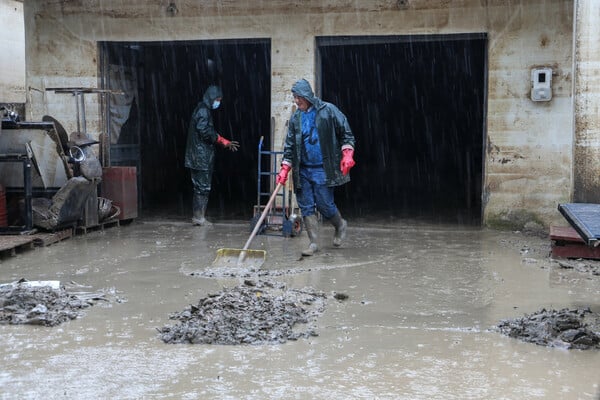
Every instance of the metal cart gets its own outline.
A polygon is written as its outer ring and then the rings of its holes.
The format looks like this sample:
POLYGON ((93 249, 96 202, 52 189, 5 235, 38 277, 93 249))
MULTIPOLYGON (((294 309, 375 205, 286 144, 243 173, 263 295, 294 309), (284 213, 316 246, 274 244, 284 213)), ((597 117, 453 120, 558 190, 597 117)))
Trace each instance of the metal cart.
MULTIPOLYGON (((275 205, 269 210, 257 234, 281 234, 285 237, 293 237, 299 235, 302 231, 302 224, 298 208, 292 206, 292 197, 291 181, 290 180, 281 192, 277 194, 275 205)), ((276 186, 275 184, 278 168, 281 162, 283 151, 269 151, 263 149, 263 138, 261 136, 258 147, 258 169, 257 192, 257 203, 254 207, 254 211, 249 230, 253 230, 263 211, 267 201, 273 193, 262 191, 262 187, 272 188, 276 186), (266 167, 266 171, 262 169, 266 167)))

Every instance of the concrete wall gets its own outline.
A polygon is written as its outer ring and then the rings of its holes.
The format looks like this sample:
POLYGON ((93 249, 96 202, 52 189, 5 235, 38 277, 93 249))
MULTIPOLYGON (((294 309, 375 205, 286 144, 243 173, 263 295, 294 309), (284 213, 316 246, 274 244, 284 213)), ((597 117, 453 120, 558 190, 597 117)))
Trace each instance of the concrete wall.
MULTIPOLYGON (((67 96, 45 91, 49 87, 98 86, 98 58, 96 42, 102 40, 127 41, 192 40, 240 38, 272 38, 272 111, 276 135, 281 135, 292 106, 290 85, 301 76, 315 82, 315 36, 433 34, 487 32, 489 39, 489 71, 484 191, 484 220, 489 225, 522 226, 531 221, 544 225, 563 220, 556 210, 557 203, 569 201, 572 193, 573 120, 572 109, 573 0, 364 0, 250 1, 211 1, 173 0, 177 12, 168 12, 169 1, 105 0, 101 2, 85 0, 64 2, 38 0, 25 3, 27 70, 27 84, 35 88, 28 92, 28 119, 38 119, 46 113, 65 123, 68 132, 75 131, 74 104, 67 96), (553 67, 553 100, 544 104, 530 101, 530 70, 536 66, 553 67)), ((94 96, 87 96, 88 130, 99 133, 99 105, 94 96)), ((274 137, 274 143, 282 143, 282 137, 274 137)))
POLYGON ((575 136, 574 145, 574 202, 600 203, 600 58, 600 2, 596 0, 577 0, 575 10, 576 14, 575 37, 574 94, 573 93, 574 105, 575 136))
POLYGON ((23 1, 5 0, 0 0, 0 103, 25 103, 25 41, 23 8, 23 1))
POLYGON ((545 225, 553 221, 565 222, 557 211, 557 203, 570 201, 571 191, 572 146, 573 140, 571 92, 572 88, 572 1, 524 1, 510 6, 489 7, 487 11, 488 21, 487 30, 490 34, 489 56, 488 111, 487 126, 488 130, 485 179, 484 220, 491 225, 510 225, 514 222, 536 221, 545 225), (553 97, 551 102, 534 102, 530 100, 530 70, 537 66, 549 66, 553 68, 553 97))

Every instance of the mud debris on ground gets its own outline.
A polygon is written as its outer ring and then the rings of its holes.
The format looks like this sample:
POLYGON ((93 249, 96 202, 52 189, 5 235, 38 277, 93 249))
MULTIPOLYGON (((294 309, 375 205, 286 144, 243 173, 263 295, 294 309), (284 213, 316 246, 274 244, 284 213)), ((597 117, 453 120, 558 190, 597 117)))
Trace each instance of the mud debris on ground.
POLYGON ((571 269, 580 273, 585 274, 589 274, 595 276, 600 276, 600 262, 596 260, 572 259, 567 260, 556 260, 556 262, 560 268, 565 269, 571 269))
POLYGON ((89 293, 83 292, 71 293, 58 281, 30 281, 23 279, 14 282, 0 285, 0 324, 27 324, 47 326, 51 327, 81 317, 84 309, 92 306, 101 301, 110 301, 103 293, 89 293))
POLYGON ((256 276, 265 276, 269 274, 267 270, 253 268, 251 267, 245 268, 234 266, 236 267, 220 266, 210 266, 201 271, 194 271, 188 274, 191 276, 197 276, 209 278, 231 278, 235 277, 242 278, 250 278, 256 276))
POLYGON ((295 275, 317 271, 337 269, 339 267, 335 265, 315 265, 308 267, 297 266, 293 268, 276 269, 246 268, 223 266, 210 266, 204 269, 188 272, 187 275, 195 277, 210 278, 256 278, 267 279, 270 277, 277 277, 295 275))
POLYGON ((158 330, 160 338, 166 343, 216 344, 222 345, 259 344, 280 344, 290 340, 318 336, 316 329, 316 320, 325 309, 326 295, 310 288, 298 289, 289 289, 283 284, 270 281, 246 279, 243 284, 230 288, 226 288, 217 293, 207 295, 196 304, 190 305, 182 311, 171 314, 169 319, 178 321, 177 325, 168 325, 158 330))
POLYGON ((520 318, 503 320, 493 329, 505 335, 542 346, 584 350, 591 349, 600 349, 600 314, 594 313, 589 308, 565 309, 551 310, 542 309, 531 314, 526 314, 520 318))

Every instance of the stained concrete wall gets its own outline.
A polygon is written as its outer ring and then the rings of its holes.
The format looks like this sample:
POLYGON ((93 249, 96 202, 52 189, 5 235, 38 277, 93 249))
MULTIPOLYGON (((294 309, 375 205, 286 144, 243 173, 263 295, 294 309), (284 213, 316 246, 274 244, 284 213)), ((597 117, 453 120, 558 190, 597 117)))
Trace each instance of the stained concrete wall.
POLYGON ((574 155, 574 202, 600 203, 600 28, 600 2, 596 0, 576 0, 575 12, 577 17, 574 31, 575 35, 574 94, 574 110, 575 132, 574 155))
MULTIPOLYGON (((562 219, 555 209, 558 203, 570 200, 572 189, 573 118, 572 109, 573 0, 363 0, 251 1, 214 1, 172 0, 176 8, 169 10, 169 1, 105 0, 101 2, 85 0, 71 1, 37 0, 25 3, 27 71, 27 84, 35 89, 28 91, 28 119, 38 119, 47 113, 64 122, 68 132, 75 130, 74 104, 66 95, 45 91, 49 87, 98 87, 98 64, 97 41, 158 41, 245 38, 270 38, 272 42, 272 115, 275 122, 273 144, 282 143, 283 128, 292 108, 291 84, 301 76, 315 82, 315 36, 433 34, 487 32, 489 37, 486 151, 484 171, 484 222, 490 225, 522 226, 531 221, 545 226, 562 219), (551 102, 538 103, 530 101, 530 70, 537 66, 553 67, 553 97, 551 102)), ((94 96, 87 96, 88 131, 101 132, 98 101, 94 96)))
POLYGON ((25 103, 25 41, 23 8, 23 1, 5 0, 0 0, 0 103, 25 103))

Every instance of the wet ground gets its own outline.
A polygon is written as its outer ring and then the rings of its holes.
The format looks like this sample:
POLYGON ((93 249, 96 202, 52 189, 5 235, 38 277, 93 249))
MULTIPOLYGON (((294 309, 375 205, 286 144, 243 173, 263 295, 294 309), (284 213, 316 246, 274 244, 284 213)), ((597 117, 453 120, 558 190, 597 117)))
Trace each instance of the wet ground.
POLYGON ((549 259, 550 242, 547 238, 467 227, 404 222, 363 224, 351 220, 346 246, 337 250, 330 246, 331 227, 322 228, 323 250, 314 258, 299 258, 300 251, 306 244, 306 237, 258 236, 250 248, 267 250, 267 258, 260 273, 234 274, 212 267, 217 249, 223 247, 240 248, 248 237, 247 223, 222 223, 206 228, 193 227, 186 221, 141 219, 128 225, 91 233, 5 259, 0 264, 0 283, 20 280, 57 280, 84 293, 103 293, 109 301, 99 301, 81 310, 83 315, 52 327, 39 325, 0 325, 0 399, 69 399, 110 398, 131 399, 332 399, 598 399, 600 394, 600 351, 535 345, 494 330, 501 322, 546 310, 581 309, 600 310, 600 277, 595 262, 570 260, 558 262, 549 259), (303 332, 312 332, 281 343, 249 344, 164 343, 160 330, 177 322, 169 318, 214 295, 254 287, 247 282, 270 281, 279 289, 303 292, 322 300, 303 332))

